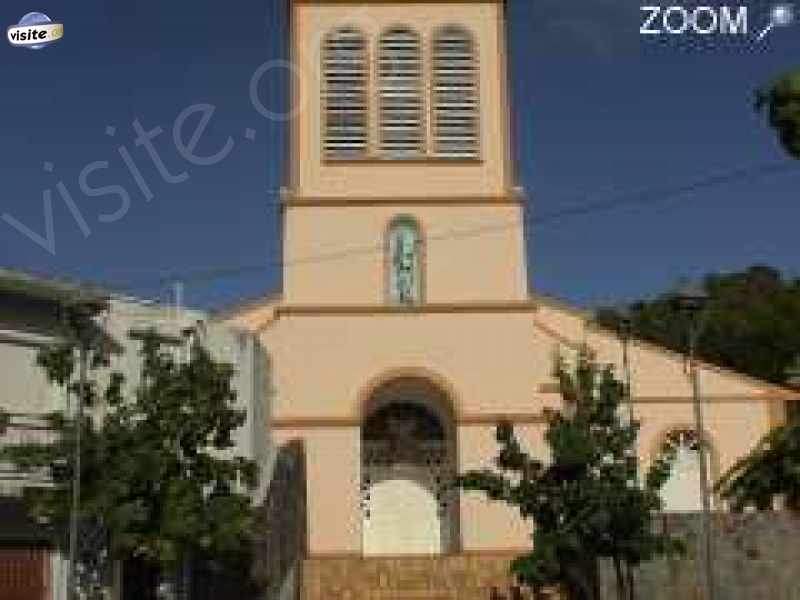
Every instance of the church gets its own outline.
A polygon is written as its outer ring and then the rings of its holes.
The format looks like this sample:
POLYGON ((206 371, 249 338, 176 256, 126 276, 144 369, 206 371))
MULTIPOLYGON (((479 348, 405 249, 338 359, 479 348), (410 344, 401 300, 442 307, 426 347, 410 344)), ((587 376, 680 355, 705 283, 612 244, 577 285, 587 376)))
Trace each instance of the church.
MULTIPOLYGON (((374 565, 389 559, 414 571, 468 564, 483 572, 502 573, 513 554, 530 546, 530 527, 514 511, 476 495, 453 492, 447 484, 456 473, 488 465, 495 452, 495 426, 501 419, 511 422, 532 453, 543 453, 543 410, 562 401, 552 367, 556 353, 569 357, 587 346, 601 363, 623 368, 623 349, 617 334, 594 325, 590 314, 530 291, 524 232, 527 204, 517 183, 512 152, 505 4, 502 0, 289 0, 294 114, 289 126, 289 165, 283 198, 283 285, 280 293, 243 305, 223 317, 228 325, 257 334, 269 356, 268 433, 276 446, 300 441, 305 454, 305 565, 319 580, 306 587, 305 598, 391 597, 361 594, 355 582, 374 565)), ((698 435, 693 426, 692 388, 684 356, 633 339, 628 355, 634 412, 641 425, 639 454, 644 469, 668 442, 679 446, 678 463, 664 493, 667 510, 687 511, 700 509, 697 441, 707 441, 711 477, 716 478, 783 418, 787 390, 709 365, 700 365, 705 431, 698 435)), ((413 597, 448 598, 442 591, 413 597)))

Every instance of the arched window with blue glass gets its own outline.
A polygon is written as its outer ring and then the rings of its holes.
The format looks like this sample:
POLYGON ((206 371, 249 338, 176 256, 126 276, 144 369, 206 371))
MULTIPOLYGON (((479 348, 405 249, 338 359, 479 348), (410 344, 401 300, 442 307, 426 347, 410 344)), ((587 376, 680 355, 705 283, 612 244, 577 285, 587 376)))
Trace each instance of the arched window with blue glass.
POLYGON ((419 223, 411 216, 401 216, 393 219, 388 228, 386 239, 386 262, 388 298, 390 303, 398 305, 410 305, 419 304, 423 301, 424 281, 424 244, 419 223))

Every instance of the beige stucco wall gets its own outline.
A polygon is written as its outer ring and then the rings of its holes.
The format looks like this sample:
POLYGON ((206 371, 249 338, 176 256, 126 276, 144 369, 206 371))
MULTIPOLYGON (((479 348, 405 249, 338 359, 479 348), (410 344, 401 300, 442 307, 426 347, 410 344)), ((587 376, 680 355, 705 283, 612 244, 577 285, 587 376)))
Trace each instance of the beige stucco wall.
MULTIPOLYGON (((590 328, 574 313, 540 303, 528 308, 440 312, 384 313, 363 307, 361 311, 281 313, 262 330, 261 338, 271 355, 271 384, 274 391, 272 421, 278 439, 304 439, 308 454, 309 551, 313 554, 359 553, 361 549, 361 515, 359 507, 361 404, 376 385, 394 376, 414 375, 427 377, 451 396, 457 423, 459 470, 488 466, 496 450, 494 427, 500 417, 516 421, 519 433, 531 451, 543 458, 541 411, 546 406, 558 406, 561 397, 553 391, 552 360, 557 349, 569 359, 582 342, 590 345, 601 363, 614 363, 621 373, 621 345, 611 334, 590 328), (569 336, 549 333, 560 328, 559 315, 569 336)), ((780 401, 776 388, 711 367, 701 369, 706 430, 713 446, 713 475, 717 475, 750 449, 770 426, 770 407, 780 401)), ((694 426, 688 379, 680 356, 637 342, 631 352, 636 415, 642 422, 639 452, 646 468, 669 429, 694 426)), ((485 552, 525 547, 531 529, 514 511, 470 493, 461 499, 461 541, 464 551, 485 552)))
POLYGON ((275 429, 273 433, 276 444, 282 444, 292 440, 302 440, 305 449, 308 523, 308 550, 315 555, 361 553, 361 514, 359 510, 360 458, 360 428, 353 426, 315 428, 292 427, 275 429))
POLYGON ((517 312, 488 313, 414 314, 309 315, 282 317, 262 334, 274 364, 272 381, 279 394, 274 400, 273 413, 275 419, 318 418, 360 418, 360 402, 376 380, 402 374, 417 373, 443 379, 450 386, 458 415, 521 413, 541 410, 541 401, 537 400, 536 385, 551 380, 553 341, 534 329, 529 314, 521 310, 517 312))
MULTIPOLYGON (((470 2, 454 11, 451 3, 427 2, 380 2, 370 3, 294 2, 292 17, 293 61, 296 66, 294 96, 296 111, 291 130, 292 161, 284 215, 284 274, 283 301, 288 304, 382 304, 386 296, 386 230, 396 216, 407 215, 417 220, 425 238, 423 278, 425 299, 429 303, 524 300, 528 292, 520 198, 512 189, 509 155, 505 63, 505 45, 501 4, 470 2), (415 161, 381 161, 375 151, 378 123, 376 81, 378 37, 387 28, 401 24, 412 28, 421 35, 425 83, 430 81, 431 46, 435 30, 454 23, 474 33, 478 48, 480 104, 480 159, 472 161, 441 161, 434 158, 430 130, 426 155, 415 161), (322 115, 320 72, 320 46, 325 36, 339 27, 355 27, 363 31, 369 45, 370 133, 371 155, 367 161, 325 161, 321 149, 322 115)), ((424 90, 425 114, 430 114, 430 83, 424 90)))
MULTIPOLYGON (((296 113, 292 128, 293 154, 304 158, 293 162, 291 188, 299 195, 316 197, 398 196, 457 195, 468 196, 505 194, 510 180, 507 162, 505 60, 500 4, 495 2, 462 4, 455 10, 451 3, 400 2, 352 3, 321 2, 317 3, 294 2, 293 21, 293 61, 297 69, 293 94, 296 113), (370 82, 376 79, 376 47, 378 35, 388 27, 404 24, 420 33, 423 41, 425 70, 423 80, 430 81, 430 45, 435 29, 455 22, 472 30, 478 42, 480 68, 481 134, 481 162, 477 164, 407 164, 392 162, 383 164, 327 163, 322 160, 320 143, 321 115, 320 49, 323 37, 337 28, 347 26, 360 28, 370 41, 370 82)), ((372 118, 371 142, 377 141, 376 118, 372 118)), ((373 95, 370 104, 371 115, 376 116, 377 104, 373 95)), ((427 104, 425 113, 430 114, 429 94, 425 94, 427 104)))
MULTIPOLYGON (((717 476, 753 446, 757 441, 775 422, 775 414, 779 412, 788 392, 772 385, 707 364, 701 364, 699 371, 700 388, 704 403, 704 423, 716 458, 712 469, 717 476)), ((635 400, 635 416, 642 421, 640 440, 640 455, 646 466, 669 429, 694 427, 691 382, 685 357, 681 355, 642 341, 632 340, 629 349, 632 394, 635 400)), ((540 302, 535 318, 538 327, 548 332, 557 332, 567 355, 573 354, 582 343, 592 350, 598 363, 613 365, 619 377, 623 376, 622 344, 614 333, 591 325, 586 315, 546 302, 540 302)))
MULTIPOLYGON (((273 421, 281 438, 303 438, 307 446, 308 471, 309 549, 312 554, 361 552, 361 517, 358 492, 360 480, 360 411, 370 389, 384 379, 411 374, 431 377, 436 385, 445 385, 453 401, 458 419, 480 418, 484 422, 464 424, 458 428, 459 468, 477 468, 494 454, 494 420, 508 414, 536 416, 545 404, 552 405, 556 398, 535 391, 539 383, 552 381, 550 374, 553 342, 534 329, 528 311, 505 313, 314 316, 294 316, 281 318, 262 333, 262 340, 272 354, 272 384, 277 392, 273 401, 273 421)), ((500 504, 488 502, 477 495, 470 495, 461 502, 462 548, 472 550, 524 547, 529 533, 513 512, 500 504)))
POLYGON ((289 304, 384 304, 387 294, 385 240, 390 221, 399 215, 412 215, 418 222, 424 237, 423 260, 424 297, 429 303, 524 300, 527 296, 527 279, 521 207, 515 204, 498 206, 432 206, 290 207, 285 214, 285 240, 284 301, 289 304))
MULTIPOLYGON (((481 493, 464 493, 461 498, 461 530, 463 549, 473 552, 489 552, 520 549, 530 546, 530 537, 532 533, 531 522, 523 521, 517 511, 501 503, 489 500, 481 493)), ((482 469, 489 466, 488 460, 495 456, 497 449, 495 437, 495 428, 493 424, 484 423, 459 427, 459 465, 462 473, 472 469, 482 469)), ((517 426, 516 432, 523 446, 532 453, 541 456, 544 426, 539 424, 517 426)))

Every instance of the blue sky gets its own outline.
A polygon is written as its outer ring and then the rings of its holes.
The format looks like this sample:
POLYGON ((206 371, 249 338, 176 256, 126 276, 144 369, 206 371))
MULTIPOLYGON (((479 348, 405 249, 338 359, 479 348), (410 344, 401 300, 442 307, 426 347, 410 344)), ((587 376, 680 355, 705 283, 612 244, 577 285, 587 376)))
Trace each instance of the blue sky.
MULTIPOLYGON (((44 235, 44 191, 52 190, 54 255, 5 220, 0 220, 0 265, 100 282, 141 295, 166 298, 164 279, 176 272, 185 276, 188 301, 201 306, 219 306, 278 286, 280 235, 275 204, 284 166, 284 125, 261 117, 250 100, 249 81, 260 65, 285 54, 282 2, 263 1, 230 3, 195 0, 190 13, 178 3, 81 1, 77 2, 3 0, 0 12, 4 28, 34 9, 65 23, 65 39, 41 51, 0 46, 0 70, 4 80, 0 95, 0 213, 44 235), (198 104, 213 105, 214 113, 195 153, 211 155, 233 140, 229 156, 213 166, 190 165, 179 156, 172 141, 172 123, 185 108, 198 104), (124 181, 131 205, 123 218, 102 223, 97 218, 120 207, 115 197, 91 198, 80 192, 79 173, 93 161, 109 161, 91 177, 96 187, 124 181), (134 120, 146 130, 164 129, 154 140, 168 169, 182 182, 165 183, 135 141, 134 120), (120 158, 119 146, 134 156, 153 197, 147 202, 120 158), (62 181, 73 201, 72 211, 55 187, 62 181)), ((754 42, 755 30, 765 23, 770 3, 749 1, 750 36, 640 36, 640 4, 629 0, 595 0, 569 4, 561 0, 509 0, 514 130, 519 178, 529 197, 529 263, 533 288, 583 304, 615 302, 661 291, 682 277, 767 263, 797 274, 800 263, 800 168, 786 159, 762 119, 752 109, 753 91, 773 76, 800 63, 800 24, 773 32, 761 43, 754 42), (586 213, 571 210, 588 205, 599 207, 586 213)), ((278 110, 285 101, 286 73, 275 69, 262 78, 258 93, 265 105, 278 110)), ((200 114, 188 118, 190 134, 200 114)))

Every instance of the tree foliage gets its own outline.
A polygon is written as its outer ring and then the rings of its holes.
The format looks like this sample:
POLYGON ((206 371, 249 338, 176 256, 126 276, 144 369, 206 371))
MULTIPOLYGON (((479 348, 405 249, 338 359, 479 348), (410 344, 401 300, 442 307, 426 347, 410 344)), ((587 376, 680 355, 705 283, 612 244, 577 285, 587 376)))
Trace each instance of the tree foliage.
POLYGON ((794 510, 800 509, 800 423, 793 421, 769 432, 748 455, 736 462, 726 474, 721 478, 716 487, 722 498, 729 502, 732 510, 741 511, 747 508, 754 508, 758 510, 770 510, 776 506, 775 499, 783 498, 787 507, 794 510))
MULTIPOLYGON (((50 380, 66 387, 90 409, 82 422, 80 522, 99 522, 107 534, 106 543, 111 555, 120 558, 138 558, 170 570, 188 554, 237 555, 246 545, 253 516, 247 491, 257 485, 257 470, 254 462, 232 454, 233 432, 245 423, 246 413, 235 407, 236 393, 231 384, 233 366, 216 362, 200 344, 193 345, 188 361, 176 360, 174 352, 164 348, 155 333, 149 333, 142 342, 140 380, 136 386, 127 386, 123 375, 99 370, 107 364, 100 353, 94 353, 88 384, 82 390, 76 379, 75 349, 70 344, 46 349, 39 354, 39 362, 50 380)), ((54 434, 51 441, 7 447, 3 453, 21 470, 47 472, 55 484, 52 488, 27 490, 37 516, 48 520, 58 529, 63 530, 69 515, 75 436, 74 421, 67 415, 59 411, 47 417, 54 434)))
POLYGON ((10 415, 0 407, 0 436, 4 435, 10 423, 10 415))
POLYGON ((766 111, 769 124, 776 132, 783 148, 793 158, 800 159, 800 70, 794 70, 780 76, 769 86, 756 92, 755 107, 758 112, 766 111))
POLYGON ((538 592, 548 586, 562 586, 570 598, 597 598, 597 561, 602 558, 611 559, 617 568, 619 594, 633 594, 631 569, 657 556, 680 551, 682 546, 679 540, 655 531, 651 522, 651 515, 662 507, 659 491, 669 477, 672 457, 666 454, 655 460, 644 481, 639 481, 636 449, 639 424, 621 420, 624 386, 615 378, 611 367, 599 368, 584 351, 572 371, 559 359, 556 368, 563 396, 563 409, 546 411, 547 424, 545 438, 549 451, 549 460, 534 458, 525 451, 510 424, 502 422, 497 428, 497 439, 500 449, 494 461, 496 470, 470 471, 459 478, 459 484, 466 490, 483 492, 492 500, 504 502, 518 509, 522 517, 533 522, 533 550, 512 562, 512 571, 522 583, 538 592))
MULTIPOLYGON (((711 299, 705 314, 702 334, 698 341, 698 354, 704 360, 776 383, 784 383, 786 371, 800 351, 800 279, 785 278, 774 268, 763 266, 753 266, 744 271, 726 274, 708 274, 701 283, 711 299)), ((597 312, 598 323, 616 329, 626 314, 630 317, 633 335, 681 352, 686 348, 686 326, 682 321, 683 317, 670 306, 671 294, 665 293, 650 301, 635 302, 624 311, 611 308, 602 309, 597 312)))

